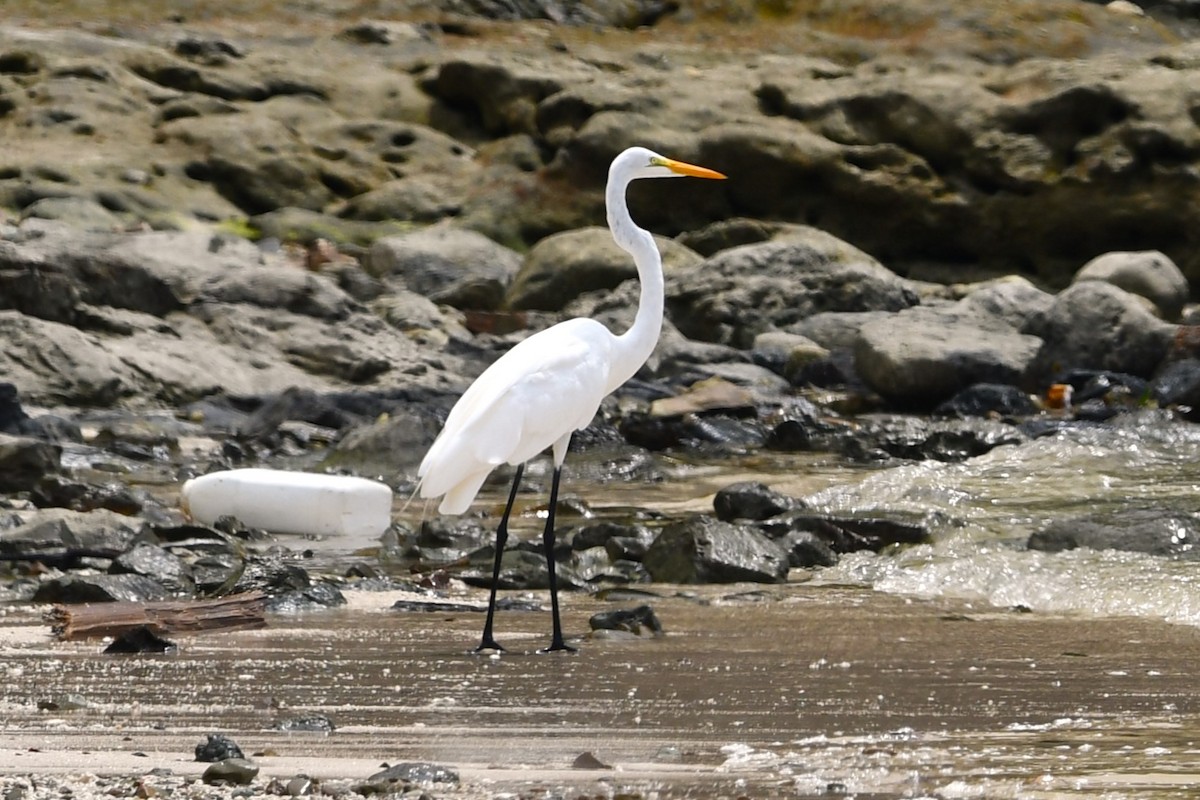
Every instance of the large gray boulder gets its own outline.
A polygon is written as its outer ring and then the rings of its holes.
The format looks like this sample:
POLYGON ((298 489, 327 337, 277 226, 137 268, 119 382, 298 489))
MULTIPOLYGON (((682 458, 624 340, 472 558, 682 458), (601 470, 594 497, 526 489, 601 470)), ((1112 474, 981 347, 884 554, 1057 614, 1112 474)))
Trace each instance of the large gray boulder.
POLYGON ((1159 251, 1126 252, 1116 251, 1098 256, 1087 263, 1076 273, 1073 282, 1092 280, 1104 281, 1151 301, 1166 320, 1177 320, 1190 296, 1190 289, 1187 279, 1171 259, 1159 251))
MULTIPOLYGON (((631 256, 617 246, 607 228, 587 227, 550 236, 540 241, 530 250, 508 293, 507 303, 510 308, 559 311, 574 299, 587 292, 614 289, 623 282, 637 277, 637 268, 631 256)), ((655 236, 655 241, 661 255, 664 273, 671 274, 699 265, 703 259, 688 248, 664 237, 655 236)))
POLYGON ((1148 378, 1154 373, 1169 351, 1177 327, 1160 320, 1145 299, 1129 293, 1107 282, 1083 280, 1062 291, 1048 311, 1031 316, 1022 330, 1041 339, 1042 344, 1030 368, 1030 376, 1036 386, 1043 386, 1063 371, 1075 368, 1109 370, 1148 378))
POLYGON ((368 258, 368 270, 380 278, 398 278, 407 289, 425 296, 433 301, 462 309, 496 310, 502 306, 506 291, 521 263, 521 255, 477 232, 448 226, 434 226, 411 233, 381 238, 371 246, 368 258))
POLYGON ((861 328, 855 350, 855 362, 858 373, 867 384, 882 396, 902 406, 930 408, 975 383, 1021 383, 1041 344, 1038 338, 1020 333, 1016 328, 997 318, 970 313, 956 307, 938 308, 919 307, 869 322, 861 328))
POLYGON ((742 246, 720 252, 694 268, 670 275, 667 285, 667 305, 675 325, 688 337, 749 349, 757 335, 772 329, 785 329, 819 312, 897 311, 916 304, 919 299, 906 282, 858 249, 826 233, 811 228, 793 230, 773 241, 742 246))

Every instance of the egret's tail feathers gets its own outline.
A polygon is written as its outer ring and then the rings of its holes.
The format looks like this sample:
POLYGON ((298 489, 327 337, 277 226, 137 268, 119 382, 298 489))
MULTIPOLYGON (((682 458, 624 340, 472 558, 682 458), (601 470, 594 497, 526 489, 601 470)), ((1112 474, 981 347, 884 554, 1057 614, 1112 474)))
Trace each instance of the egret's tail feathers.
POLYGON ((444 496, 438 508, 440 514, 454 515, 461 514, 467 511, 474 500, 491 470, 488 470, 467 475, 462 480, 445 492, 444 496))

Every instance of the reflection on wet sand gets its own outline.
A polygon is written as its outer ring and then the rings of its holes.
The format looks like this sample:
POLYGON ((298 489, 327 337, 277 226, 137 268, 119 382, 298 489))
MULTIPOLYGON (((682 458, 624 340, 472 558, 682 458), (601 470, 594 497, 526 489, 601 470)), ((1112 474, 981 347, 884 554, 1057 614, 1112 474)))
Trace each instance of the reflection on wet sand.
MULTIPOLYGON (((0 619, 7 680, 0 703, 6 722, 0 745, 0 776, 32 769, 51 753, 56 771, 88 764, 82 752, 109 754, 107 771, 152 768, 121 757, 140 750, 178 770, 198 770, 188 754, 205 732, 223 731, 260 756, 265 773, 363 779, 385 761, 427 760, 457 766, 465 782, 453 796, 489 796, 501 791, 655 792, 660 797, 851 793, 861 797, 1188 796, 1200 732, 1200 704, 1190 667, 1200 656, 1200 630, 1148 620, 1073 618, 907 599, 856 588, 793 584, 771 587, 706 587, 694 593, 658 586, 653 604, 668 633, 658 640, 582 639, 580 655, 537 655, 547 620, 535 612, 501 613, 496 625, 514 652, 497 658, 468 655, 479 625, 475 613, 396 613, 389 594, 355 593, 349 610, 273 618, 270 629, 182 638, 179 656, 105 658, 96 643, 56 643, 23 611, 0 619), (339 726, 328 736, 271 731, 278 718, 303 712, 323 712, 339 726), (87 708, 53 713, 37 710, 39 699, 73 694, 86 698, 87 708), (572 770, 573 761, 587 751, 611 769, 572 770)), ((584 633, 589 615, 621 604, 570 594, 564 608, 567 635, 584 633)))

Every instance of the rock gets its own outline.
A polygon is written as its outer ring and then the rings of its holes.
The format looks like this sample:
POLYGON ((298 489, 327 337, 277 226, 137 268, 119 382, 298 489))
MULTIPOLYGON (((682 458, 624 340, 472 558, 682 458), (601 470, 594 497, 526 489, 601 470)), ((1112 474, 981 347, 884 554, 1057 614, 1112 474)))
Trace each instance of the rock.
POLYGON ((1126 508, 1108 512, 1100 512, 1056 521, 1029 536, 1028 547, 1032 550, 1055 552, 1082 548, 1139 552, 1159 556, 1171 556, 1193 559, 1200 557, 1200 522, 1194 515, 1163 509, 1126 508))
POLYGON ((188 597, 194 592, 195 586, 190 567, 178 556, 156 545, 142 542, 133 547, 115 558, 110 569, 110 574, 130 574, 141 575, 155 580, 175 596, 188 597))
POLYGON ((713 502, 716 515, 719 520, 726 522, 737 520, 760 520, 770 518, 803 505, 798 499, 785 496, 771 489, 761 482, 739 482, 725 487, 717 492, 713 502))
POLYGON ((1166 356, 1176 328, 1160 320, 1147 308, 1146 301, 1108 283, 1099 281, 1085 281, 1071 285, 1057 296, 1054 304, 1045 315, 1034 315, 1022 330, 1042 339, 1042 344, 1028 370, 1034 386, 1044 386, 1053 381, 1057 373, 1076 368, 1124 372, 1143 377, 1151 376, 1166 356))
POLYGON ((954 308, 969 315, 982 314, 1002 321, 1019 330, 1031 316, 1049 311, 1055 300, 1055 296, 1034 286, 1028 279, 1020 276, 1009 276, 1002 278, 964 287, 965 294, 954 308))
POLYGON ((894 458, 956 462, 979 456, 999 446, 1017 444, 1025 442, 1025 436, 1017 427, 998 420, 976 418, 929 420, 917 417, 880 415, 866 420, 854 431, 843 430, 826 439, 825 446, 855 460, 872 461, 894 458))
POLYGON ((307 586, 274 596, 267 602, 267 610, 272 613, 297 613, 324 610, 346 605, 347 600, 338 587, 329 581, 317 581, 307 586))
POLYGON ((78 425, 71 421, 55 415, 47 414, 32 419, 22 408, 17 387, 11 383, 0 382, 0 432, 20 436, 27 436, 54 442, 82 442, 83 438, 78 425))
POLYGON ((753 529, 734 525, 706 516, 695 516, 689 519, 668 525, 660 534, 646 554, 643 563, 655 582, 680 583, 727 583, 745 581, 763 583, 781 583, 787 575, 788 559, 780 547, 753 529))
POLYGON ((604 547, 609 540, 616 538, 640 538, 649 530, 642 526, 622 524, 610 521, 599 521, 599 522, 583 524, 573 530, 570 535, 570 542, 573 550, 585 550, 597 547, 604 547))
POLYGON ((402 762, 385 768, 369 777, 364 784, 354 787, 354 791, 364 795, 381 794, 393 794, 399 791, 405 791, 412 786, 431 787, 438 785, 446 785, 457 786, 460 781, 459 775, 455 770, 436 764, 424 762, 402 762))
POLYGON ((145 576, 133 574, 114 575, 70 575, 42 582, 33 597, 33 602, 42 603, 144 602, 170 599, 170 593, 158 582, 145 576))
POLYGON ((807 337, 783 331, 769 331, 756 336, 751 347, 751 356, 754 362, 788 379, 793 385, 797 385, 797 378, 808 364, 823 359, 829 359, 830 351, 807 337))
POLYGON ((110 511, 95 511, 83 513, 60 509, 41 510, 20 526, 0 531, 0 557, 16 556, 35 557, 45 563, 60 563, 71 566, 81 557, 88 555, 105 558, 113 558, 128 549, 137 534, 138 521, 110 511))
POLYGON ((201 779, 205 784, 216 785, 250 785, 259 772, 259 766, 250 760, 243 758, 227 758, 212 764, 204 770, 201 779))
POLYGON ((1187 279, 1171 259, 1159 251, 1144 251, 1140 252, 1110 252, 1096 257, 1083 266, 1073 279, 1074 283, 1091 280, 1108 282, 1126 291, 1146 298, 1154 304, 1166 320, 1178 320, 1190 295, 1190 289, 1187 279))
POLYGON ((1158 403, 1163 406, 1176 408, 1184 417, 1193 422, 1200 421, 1200 359, 1189 358, 1169 363, 1152 381, 1152 392, 1158 403))
POLYGON ((267 309, 283 309, 329 322, 344 320, 357 305, 351 297, 326 277, 298 269, 285 267, 248 267, 216 277, 205 284, 201 293, 201 300, 222 303, 243 303, 267 309))
POLYGON ((657 637, 665 634, 662 625, 651 606, 647 605, 642 605, 631 609, 622 609, 598 613, 589 618, 589 626, 591 630, 611 630, 626 631, 635 635, 649 635, 657 637))
POLYGON ((685 336, 709 342, 718 342, 744 348, 752 347, 755 336, 772 329, 784 329, 818 312, 897 311, 917 303, 917 295, 903 281, 865 253, 836 238, 815 229, 804 229, 770 242, 743 246, 720 252, 702 264, 667 277, 667 305, 673 322, 685 336))
POLYGON ((789 531, 775 541, 787 552, 789 566, 793 568, 808 569, 835 566, 840 558, 831 545, 811 530, 798 529, 789 531))
POLYGON ((1178 176, 1190 197, 1197 184, 1178 173, 1191 158, 1176 162, 1165 153, 1189 151, 1195 136, 1178 125, 1172 105, 1193 73, 1130 57, 1110 79, 1101 79, 1087 58, 1074 63, 1057 58, 1027 60, 1010 55, 1012 67, 998 68, 956 59, 932 69, 927 62, 908 60, 881 68, 873 61, 833 78, 817 70, 777 69, 762 78, 757 95, 764 108, 797 124, 714 129, 703 142, 730 173, 741 167, 746 194, 737 198, 743 214, 797 218, 819 213, 823 228, 854 241, 900 271, 906 262, 929 263, 929 241, 937 241, 938 260, 1011 264, 1024 259, 1051 282, 1062 286, 1080 263, 1101 250, 1130 249, 1131 243, 1164 249, 1192 276, 1197 262, 1194 232, 1187 231, 1177 193, 1165 186, 1178 176), (830 195, 856 202, 830 202, 830 195), (863 218, 883 221, 863 227, 863 218), (1174 176, 1164 181, 1163 168, 1174 176))
POLYGON ((178 650, 178 645, 158 635, 147 625, 141 625, 125 631, 116 636, 113 640, 104 650, 104 654, 140 654, 174 652, 178 650))
POLYGON ((75 228, 93 231, 114 231, 123 227, 123 222, 118 216, 94 200, 80 197, 46 197, 31 203, 22 210, 21 219, 34 218, 56 220, 75 228))
POLYGON ((336 726, 328 716, 320 713, 312 713, 280 720, 272 725, 272 729, 288 732, 313 732, 329 734, 335 730, 336 726))
POLYGON ((36 487, 43 479, 60 471, 62 447, 51 442, 0 433, 0 492, 12 492, 27 491, 36 487))
MULTIPOLYGON (((513 282, 507 296, 507 304, 509 308, 560 311, 571 301, 585 292, 614 289, 623 282, 637 277, 636 267, 631 257, 617 246, 607 228, 590 227, 556 234, 542 239, 531 249, 513 282)), ((691 250, 665 237, 654 237, 662 257, 664 271, 668 274, 698 265, 703 260, 691 250)))
POLYGON ((961 418, 998 416, 1003 417, 1019 417, 1032 415, 1038 413, 1038 407, 1029 394, 1016 386, 1004 384, 978 383, 962 390, 935 408, 934 414, 961 418))
POLYGON ((405 287, 438 303, 462 309, 498 310, 502 307, 506 290, 520 266, 521 258, 517 253, 473 231, 444 226, 433 226, 413 233, 381 238, 371 246, 368 267, 372 274, 382 278, 396 277, 402 280, 405 287))
POLYGON ((815 535, 832 553, 839 554, 866 550, 877 552, 889 546, 927 543, 931 540, 928 530, 922 525, 880 518, 821 515, 804 512, 791 512, 759 523, 759 528, 771 539, 795 549, 798 545, 821 565, 830 558, 826 549, 805 543, 803 537, 794 537, 798 532, 815 535))
POLYGON ((231 758, 243 759, 244 755, 240 747, 229 737, 220 733, 206 734, 206 739, 195 746, 195 761, 211 763, 231 758))
POLYGON ((953 308, 918 308, 864 324, 855 348, 855 363, 859 374, 870 388, 902 407, 932 408, 975 382, 1020 384, 1041 343, 1038 338, 1020 333, 1006 323, 995 318, 970 314, 953 308))

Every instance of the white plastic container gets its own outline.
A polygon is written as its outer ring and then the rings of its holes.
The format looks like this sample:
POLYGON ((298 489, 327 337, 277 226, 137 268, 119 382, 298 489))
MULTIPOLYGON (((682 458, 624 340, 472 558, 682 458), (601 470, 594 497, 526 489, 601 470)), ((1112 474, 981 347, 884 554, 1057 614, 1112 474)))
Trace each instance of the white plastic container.
POLYGON ((273 532, 322 536, 379 536, 391 523, 392 490, 384 484, 361 478, 269 469, 247 468, 213 473, 186 481, 181 492, 181 507, 197 522, 211 524, 220 517, 230 515, 248 526, 273 532))

